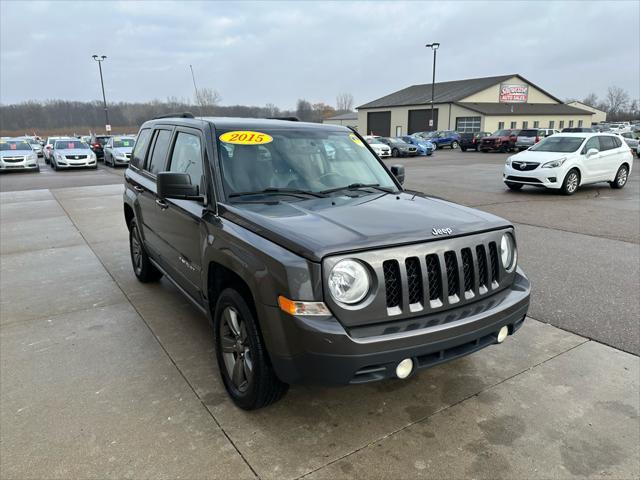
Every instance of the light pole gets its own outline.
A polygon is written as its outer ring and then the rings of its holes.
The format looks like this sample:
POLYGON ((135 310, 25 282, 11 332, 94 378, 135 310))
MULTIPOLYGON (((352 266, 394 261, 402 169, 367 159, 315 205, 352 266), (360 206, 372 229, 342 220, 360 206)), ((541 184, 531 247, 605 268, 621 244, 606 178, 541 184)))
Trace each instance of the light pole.
POLYGON ((433 65, 432 88, 431 111, 431 129, 435 131, 434 114, 434 109, 435 87, 435 80, 436 58, 436 52, 440 45, 440 43, 433 43, 425 45, 427 48, 431 48, 433 51, 433 65))
POLYGON ((106 99, 104 86, 102 70, 101 65, 102 62, 108 58, 102 54, 102 56, 94 55, 91 57, 97 62, 99 66, 100 78, 102 90, 104 110, 105 114, 105 121, 106 119, 105 129, 110 132, 110 127, 106 99))

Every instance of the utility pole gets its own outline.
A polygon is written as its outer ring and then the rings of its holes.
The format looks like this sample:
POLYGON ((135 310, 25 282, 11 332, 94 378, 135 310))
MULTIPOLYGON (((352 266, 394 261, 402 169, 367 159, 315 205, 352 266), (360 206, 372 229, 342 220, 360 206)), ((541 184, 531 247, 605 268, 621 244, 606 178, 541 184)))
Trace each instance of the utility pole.
POLYGON ((425 45, 427 48, 431 48, 433 51, 433 64, 432 87, 431 110, 431 130, 435 130, 434 111, 435 87, 435 81, 436 59, 436 53, 441 43, 433 43, 425 45))
POLYGON ((111 126, 109 122, 108 111, 106 100, 102 69, 100 64, 108 58, 104 55, 100 56, 94 54, 92 57, 97 63, 98 61, 102 92, 105 117, 106 124, 105 125, 105 129, 108 134, 111 130, 111 126))

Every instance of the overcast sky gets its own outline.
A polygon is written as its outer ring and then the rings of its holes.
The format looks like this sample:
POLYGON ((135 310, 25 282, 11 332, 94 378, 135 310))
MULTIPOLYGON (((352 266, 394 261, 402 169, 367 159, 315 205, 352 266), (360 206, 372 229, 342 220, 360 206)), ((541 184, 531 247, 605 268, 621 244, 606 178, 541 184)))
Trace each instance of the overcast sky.
POLYGON ((353 93, 356 106, 415 83, 431 83, 432 55, 423 45, 439 41, 436 81, 518 73, 560 98, 582 98, 591 92, 603 97, 609 84, 624 87, 634 99, 640 97, 640 59, 639 2, 437 2, 288 2, 284 3, 156 2, 38 2, 1 0, 0 5, 0 102, 7 104, 33 99, 91 100, 101 98, 97 65, 91 58, 92 53, 108 55, 103 69, 108 102, 194 97, 189 64, 194 66, 198 86, 216 88, 225 104, 277 105, 284 108, 293 107, 298 98, 334 104, 337 93, 353 93))

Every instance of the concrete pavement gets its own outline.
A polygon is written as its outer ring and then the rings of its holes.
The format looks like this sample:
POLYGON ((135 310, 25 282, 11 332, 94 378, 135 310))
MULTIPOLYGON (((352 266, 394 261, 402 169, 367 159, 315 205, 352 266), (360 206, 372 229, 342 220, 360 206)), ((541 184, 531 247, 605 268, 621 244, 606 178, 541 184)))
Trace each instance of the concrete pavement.
MULTIPOLYGON (((638 478, 640 474, 640 363, 639 358, 530 318, 513 338, 468 357, 419 373, 406 382, 395 381, 342 388, 294 387, 282 401, 262 411, 248 413, 235 408, 226 397, 216 368, 209 324, 166 280, 154 285, 139 284, 131 271, 126 230, 121 213, 121 185, 0 193, 1 249, 0 267, 0 471, 2 478, 141 478, 152 477, 215 478, 413 478, 417 477, 532 478, 638 478)), ((537 245, 520 246, 523 263, 537 245)))

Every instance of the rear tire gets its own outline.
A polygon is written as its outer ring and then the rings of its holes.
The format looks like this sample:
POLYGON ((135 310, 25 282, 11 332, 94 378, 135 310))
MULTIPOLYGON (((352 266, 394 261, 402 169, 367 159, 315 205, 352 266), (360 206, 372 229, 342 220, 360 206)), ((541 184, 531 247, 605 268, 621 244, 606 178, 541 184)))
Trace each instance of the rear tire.
POLYGON ((628 180, 628 168, 626 165, 622 165, 618 170, 615 178, 613 182, 609 182, 611 187, 615 189, 619 189, 623 188, 626 184, 628 180))
POLYGON ((467 150, 467 148, 465 147, 460 147, 460 148, 462 152, 466 152, 467 150))
POLYGON ((139 281, 143 283, 148 283, 158 281, 163 275, 151 262, 144 248, 135 219, 134 217, 130 222, 129 233, 130 253, 134 272, 139 281))
POLYGON ((237 406, 245 410, 259 409, 277 401, 288 391, 288 385, 279 380, 272 367, 252 310, 243 296, 236 290, 229 288, 220 293, 214 312, 214 328, 216 356, 222 380, 229 395, 237 406))
POLYGON ((395 158, 399 157, 399 153, 398 149, 394 148, 392 151, 392 157, 396 157, 395 158))
POLYGON ((577 169, 571 169, 566 175, 563 181, 562 185, 561 190, 564 195, 573 195, 577 190, 580 183, 580 175, 577 169))
POLYGON ((523 185, 523 184, 516 183, 510 182, 505 182, 506 186, 511 190, 514 191, 518 191, 522 189, 523 185))

